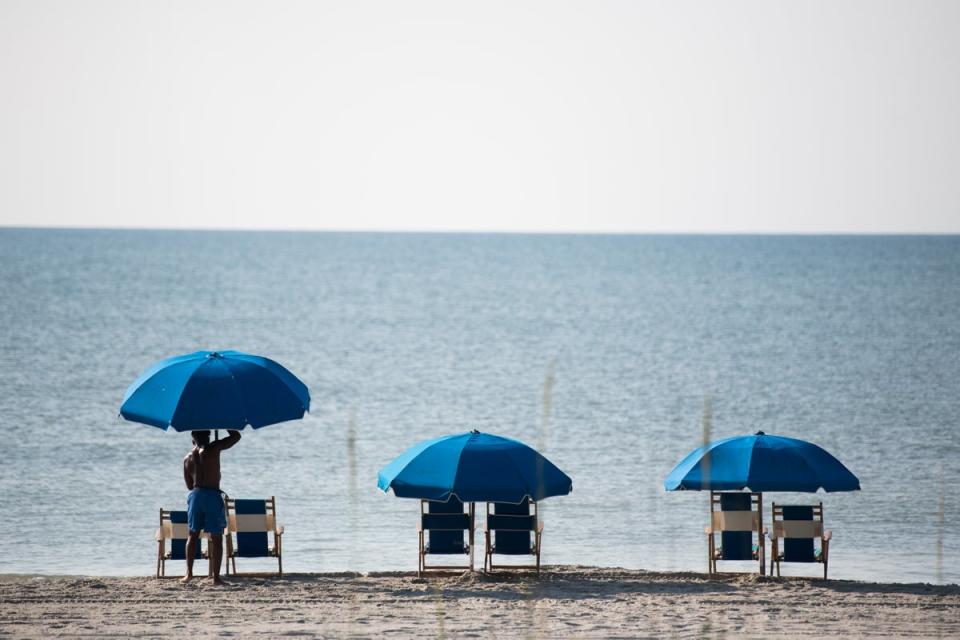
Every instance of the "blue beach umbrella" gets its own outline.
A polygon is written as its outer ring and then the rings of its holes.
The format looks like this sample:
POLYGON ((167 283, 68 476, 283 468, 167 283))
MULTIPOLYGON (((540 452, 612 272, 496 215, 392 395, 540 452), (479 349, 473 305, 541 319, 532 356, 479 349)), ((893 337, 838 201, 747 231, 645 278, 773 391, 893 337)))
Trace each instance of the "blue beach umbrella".
POLYGON ((255 429, 275 423, 302 418, 310 404, 309 390, 299 379, 282 366, 267 358, 234 351, 200 351, 163 360, 148 368, 127 390, 119 413, 126 419, 166 430, 170 427, 179 432, 191 430, 242 429, 248 424, 255 429))
POLYGON ((422 442, 412 447, 383 468, 378 475, 378 487, 385 492, 392 488, 395 496, 445 501, 452 495, 464 502, 496 502, 519 503, 526 497, 538 501, 551 496, 566 495, 572 490, 572 480, 542 455, 521 442, 504 437, 472 431, 464 434, 450 435, 422 442))
POLYGON ((747 489, 754 492, 815 492, 821 489, 828 492, 861 490, 858 478, 832 455, 817 445, 798 439, 765 434, 761 431, 754 435, 738 436, 716 441, 699 448, 687 455, 666 478, 664 486, 667 491, 689 490, 736 491, 747 489))

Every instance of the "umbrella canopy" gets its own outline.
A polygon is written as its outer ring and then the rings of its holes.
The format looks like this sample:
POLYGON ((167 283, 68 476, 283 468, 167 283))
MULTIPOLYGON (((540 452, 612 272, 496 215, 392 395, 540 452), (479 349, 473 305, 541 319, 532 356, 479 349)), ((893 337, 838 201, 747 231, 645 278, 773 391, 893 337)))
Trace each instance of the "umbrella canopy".
POLYGON ((748 489, 755 492, 783 491, 788 492, 815 492, 821 488, 827 492, 860 490, 859 479, 833 456, 819 446, 802 440, 765 434, 761 431, 754 435, 739 436, 716 441, 695 450, 685 457, 666 478, 664 485, 666 490, 706 490, 723 491, 748 489))
POLYGON ((536 502, 551 496, 568 494, 572 489, 571 479, 537 451, 518 441, 499 436, 472 431, 464 434, 446 436, 422 442, 409 449, 380 471, 378 477, 378 487, 385 492, 392 488, 396 496, 446 501, 452 494, 464 502, 499 502, 518 503, 528 497, 536 502))
POLYGON ((309 408, 310 398, 308 389, 299 379, 282 366, 267 358, 234 351, 199 351, 162 360, 148 369, 127 389, 120 411, 121 415, 128 420, 166 429, 170 427, 177 431, 223 429, 242 429, 247 425, 257 428, 289 420, 300 419, 309 408))

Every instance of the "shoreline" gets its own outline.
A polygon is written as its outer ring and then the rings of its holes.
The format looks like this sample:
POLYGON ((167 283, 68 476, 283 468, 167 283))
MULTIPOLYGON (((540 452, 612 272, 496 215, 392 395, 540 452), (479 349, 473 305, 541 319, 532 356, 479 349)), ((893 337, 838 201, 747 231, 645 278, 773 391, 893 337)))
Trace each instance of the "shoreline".
POLYGON ((338 637, 394 636, 625 637, 652 635, 691 637, 732 634, 745 637, 794 636, 841 637, 960 637, 960 586, 866 582, 798 577, 771 578, 750 574, 726 574, 709 580, 707 575, 573 566, 547 566, 540 577, 528 572, 487 575, 479 572, 417 578, 413 571, 286 574, 282 577, 230 576, 227 588, 213 587, 204 576, 183 587, 174 578, 0 575, 0 634, 18 637, 121 635, 130 637, 248 635, 338 637))
MULTIPOLYGON (((689 571, 667 571, 586 565, 542 565, 543 576, 571 572, 589 572, 645 576, 655 579, 669 578, 724 582, 745 579, 761 582, 796 582, 849 584, 896 589, 925 588, 955 590, 960 594, 960 583, 892 582, 838 578, 823 579, 815 576, 785 576, 779 577, 746 572, 721 572, 710 579, 705 572, 689 571)), ((277 579, 368 578, 409 578, 415 583, 421 580, 436 580, 465 579, 471 576, 470 572, 453 570, 419 578, 413 570, 356 571, 338 571, 302 572, 297 571, 287 572, 280 576, 270 572, 251 572, 237 576, 237 581, 242 582, 244 578, 277 579)), ((179 574, 157 579, 151 575, 74 574, 66 573, 36 573, 0 572, 0 583, 26 579, 59 580, 63 579, 122 581, 157 580, 165 582, 175 581, 179 574)), ((487 574, 477 568, 472 575, 481 580, 507 582, 521 578, 536 579, 535 571, 518 570, 487 574)), ((223 574, 224 579, 233 582, 234 576, 223 574)), ((206 559, 198 560, 199 566, 206 567, 206 559)), ((202 581, 205 576, 197 575, 197 580, 202 581)))

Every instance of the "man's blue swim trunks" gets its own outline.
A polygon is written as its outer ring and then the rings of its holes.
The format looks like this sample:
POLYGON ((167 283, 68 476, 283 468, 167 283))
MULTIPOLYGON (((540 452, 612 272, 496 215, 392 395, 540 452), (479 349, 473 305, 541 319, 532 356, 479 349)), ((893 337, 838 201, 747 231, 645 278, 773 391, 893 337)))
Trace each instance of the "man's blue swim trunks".
POLYGON ((187 511, 188 527, 191 532, 198 532, 202 530, 213 535, 221 535, 226 527, 226 519, 223 501, 219 490, 206 488, 195 488, 188 494, 187 505, 187 511))

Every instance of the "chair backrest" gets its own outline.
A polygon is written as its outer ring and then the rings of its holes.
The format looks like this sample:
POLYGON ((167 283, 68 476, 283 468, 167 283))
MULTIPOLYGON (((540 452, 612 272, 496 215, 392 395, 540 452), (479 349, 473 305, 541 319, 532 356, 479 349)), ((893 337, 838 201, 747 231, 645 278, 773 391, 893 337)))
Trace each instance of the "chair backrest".
POLYGON ((518 504, 500 503, 487 503, 486 525, 488 530, 494 533, 494 545, 497 553, 518 555, 523 554, 529 554, 531 550, 531 536, 538 526, 536 503, 526 498, 518 504), (532 504, 534 513, 529 510, 532 504), (490 508, 492 504, 493 510, 492 514, 490 508))
POLYGON ((470 515, 464 511, 464 505, 456 496, 452 496, 445 502, 425 500, 421 501, 421 523, 422 529, 428 532, 430 553, 461 553, 466 550, 464 533, 471 529, 470 515), (422 511, 425 503, 428 512, 422 511))
POLYGON ((228 528, 231 534, 236 537, 235 554, 240 557, 269 557, 268 532, 276 530, 276 511, 275 496, 268 499, 227 499, 228 528))
POLYGON ((753 533, 760 534, 760 494, 754 493, 726 492, 711 492, 711 525, 713 530, 721 532, 721 560, 753 560, 753 533))
POLYGON ((779 505, 775 503, 772 506, 772 521, 774 537, 783 539, 783 561, 790 562, 815 562, 814 539, 823 536, 823 510, 822 503, 815 505, 779 505))
MULTIPOLYGON (((163 540, 171 540, 170 560, 186 560, 186 545, 188 534, 187 511, 169 511, 160 509, 160 533, 163 540)), ((195 559, 201 558, 201 545, 197 543, 195 551, 195 559)))

